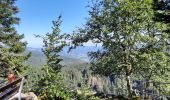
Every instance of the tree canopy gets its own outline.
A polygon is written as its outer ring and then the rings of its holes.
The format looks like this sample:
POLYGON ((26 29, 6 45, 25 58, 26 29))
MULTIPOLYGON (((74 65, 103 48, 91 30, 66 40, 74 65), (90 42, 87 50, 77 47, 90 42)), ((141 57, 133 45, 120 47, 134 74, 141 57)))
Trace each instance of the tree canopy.
POLYGON ((152 3, 154 2, 151 0, 138 0, 140 1, 134 0, 98 0, 100 1, 92 2, 91 7, 90 5, 89 16, 90 16, 86 23, 84 27, 80 28, 76 31, 74 33, 72 37, 73 41, 71 42, 73 43, 72 47, 76 47, 82 45, 87 42, 91 41, 96 44, 100 43, 102 45, 103 49, 96 52, 90 52, 89 55, 92 59, 91 63, 92 63, 91 69, 92 69, 94 73, 98 74, 107 75, 116 74, 117 76, 121 75, 125 76, 125 79, 127 83, 127 89, 129 93, 129 97, 133 96, 132 95, 132 91, 131 80, 134 76, 138 75, 142 79, 150 79, 154 80, 156 75, 158 77, 163 77, 169 70, 169 51, 168 44, 167 46, 169 34, 163 31, 167 26, 161 23, 153 21, 154 13, 152 3))
POLYGON ((36 85, 41 86, 36 90, 40 93, 37 95, 40 95, 42 100, 50 99, 54 100, 56 99, 60 99, 69 100, 69 95, 64 88, 64 84, 62 81, 62 80, 61 76, 59 72, 60 72, 62 67, 64 67, 64 66, 60 64, 62 60, 60 57, 59 53, 61 52, 64 46, 66 46, 66 42, 63 40, 66 36, 66 35, 61 33, 60 29, 61 21, 62 23, 61 16, 59 16, 57 20, 52 22, 53 23, 52 32, 50 33, 45 34, 45 36, 39 36, 39 35, 36 37, 41 37, 43 40, 44 45, 43 46, 42 51, 46 57, 46 64, 43 66, 42 71, 44 75, 38 80, 38 84, 36 85), (40 88, 42 89, 39 89, 40 88))
POLYGON ((25 51, 26 45, 27 43, 22 41, 22 40, 24 37, 24 35, 22 34, 17 33, 17 31, 14 26, 18 24, 19 24, 19 18, 15 16, 19 11, 15 3, 16 0, 0 0, 0 70, 1 68, 0 76, 5 78, 8 72, 12 72, 18 74, 18 75, 25 71, 28 68, 22 63, 24 62, 29 58, 30 54, 24 56, 20 54, 25 51))

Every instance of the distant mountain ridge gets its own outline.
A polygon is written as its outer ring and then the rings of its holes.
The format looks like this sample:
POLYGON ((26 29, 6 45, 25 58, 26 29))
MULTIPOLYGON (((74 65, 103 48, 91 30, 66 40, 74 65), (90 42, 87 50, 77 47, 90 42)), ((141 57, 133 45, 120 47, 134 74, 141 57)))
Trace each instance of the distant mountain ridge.
MULTIPOLYGON (((62 49, 64 50, 60 52, 60 55, 63 60, 62 64, 67 65, 78 64, 84 63, 88 63, 89 61, 89 57, 87 55, 88 52, 91 51, 98 51, 96 50, 101 49, 101 47, 91 46, 86 46, 82 47, 76 47, 78 48, 71 50, 68 54, 68 51, 69 47, 66 47, 62 49)), ((41 49, 42 48, 37 48, 27 47, 25 53, 32 52, 32 55, 29 59, 27 63, 33 66, 39 67, 43 65, 44 64, 46 59, 41 49)))

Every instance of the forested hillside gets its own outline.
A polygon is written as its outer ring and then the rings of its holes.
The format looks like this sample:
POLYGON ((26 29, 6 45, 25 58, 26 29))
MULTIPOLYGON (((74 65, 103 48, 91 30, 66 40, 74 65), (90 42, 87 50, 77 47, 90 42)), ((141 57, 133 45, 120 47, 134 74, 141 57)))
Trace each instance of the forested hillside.
MULTIPOLYGON (((77 65, 85 63, 89 63, 90 60, 88 56, 88 52, 93 51, 97 51, 97 50, 102 48, 100 47, 90 46, 86 46, 84 47, 80 47, 70 52, 68 52, 69 48, 70 47, 66 47, 63 49, 64 50, 60 52, 60 57, 64 60, 61 63, 67 66, 73 65, 77 65)), ((45 62, 46 58, 42 51, 41 52, 41 48, 34 48, 28 47, 24 53, 25 54, 29 53, 30 51, 32 54, 32 56, 28 59, 27 63, 33 66, 37 67, 41 67, 45 62)))
MULTIPOLYGON (((37 33, 33 34, 35 38, 42 42, 41 48, 27 47, 27 43, 24 39, 24 35, 17 31, 16 25, 19 25, 20 20, 17 16, 20 11, 16 4, 16 0, 0 0, 0 79, 4 81, 1 91, 7 83, 12 84, 11 89, 17 89, 21 84, 18 86, 13 84, 16 80, 16 79, 27 75, 22 93, 27 93, 31 92, 37 96, 39 100, 170 100, 170 22, 170 0, 92 0, 87 4, 88 12, 88 17, 82 25, 69 32, 63 32, 63 28, 62 25, 65 20, 64 19, 65 14, 60 14, 55 20, 54 18, 51 24, 51 30, 42 34, 37 33), (87 44, 94 46, 86 46, 87 44), (12 80, 10 75, 14 78, 12 80)), ((43 18, 51 16, 47 14, 41 17, 43 18)), ((42 30, 47 27, 46 25, 39 30, 42 30)), ((34 43, 34 41, 30 38, 30 42, 34 43)), ((49 3, 46 0, 45 6, 49 3)), ((40 2, 35 6, 39 7, 40 2)), ((5 90, 5 92, 9 92, 9 90, 5 90)), ((4 94, 2 91, 0 95, 4 94)), ((54 1, 58 3, 60 1, 54 1)), ((67 4, 72 1, 68 1, 67 4)), ((22 80, 23 83, 24 78, 22 80)))

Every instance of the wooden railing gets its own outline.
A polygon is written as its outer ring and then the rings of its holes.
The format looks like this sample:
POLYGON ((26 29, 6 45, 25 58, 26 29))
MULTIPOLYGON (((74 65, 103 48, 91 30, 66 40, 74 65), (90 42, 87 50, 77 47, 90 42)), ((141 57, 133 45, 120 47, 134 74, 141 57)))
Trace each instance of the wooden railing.
POLYGON ((21 100, 21 91, 23 87, 24 79, 26 78, 23 77, 21 78, 19 78, 14 81, 10 83, 6 83, 8 84, 2 86, 1 88, 0 86, 0 100, 7 100, 13 96, 17 94, 18 100, 21 100))

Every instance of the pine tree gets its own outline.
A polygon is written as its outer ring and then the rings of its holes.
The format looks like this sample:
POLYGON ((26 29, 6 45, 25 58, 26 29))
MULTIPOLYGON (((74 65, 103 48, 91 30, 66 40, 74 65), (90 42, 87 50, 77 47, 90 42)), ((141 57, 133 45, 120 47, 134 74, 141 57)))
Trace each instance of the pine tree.
POLYGON ((91 9, 89 12, 90 17, 83 28, 79 28, 72 36, 73 42, 72 48, 82 45, 87 42, 91 41, 96 44, 100 43, 104 49, 89 53, 90 58, 91 56, 92 62, 91 60, 92 65, 91 69, 92 69, 94 73, 108 76, 109 75, 114 74, 118 77, 123 76, 126 81, 126 85, 128 93, 129 98, 131 98, 133 90, 132 87, 132 77, 137 76, 143 77, 140 79, 146 79, 150 80, 150 79, 154 80, 155 78, 160 77, 164 80, 164 75, 170 70, 166 70, 170 67, 168 52, 164 52, 169 49, 167 45, 168 39, 169 34, 162 32, 164 25, 160 23, 153 21, 154 13, 152 6, 152 0, 101 0, 92 3, 91 9))
POLYGON ((0 0, 0 69, 1 69, 0 73, 0 77, 6 77, 7 73, 9 72, 13 72, 19 75, 24 72, 27 68, 23 63, 24 62, 29 58, 30 54, 30 53, 24 57, 21 53, 22 53, 25 51, 26 45, 28 43, 20 41, 24 38, 24 35, 21 35, 17 33, 17 31, 14 26, 15 25, 19 24, 19 18, 18 18, 15 16, 19 11, 15 3, 16 0, 0 0))
POLYGON ((53 100, 60 99, 69 100, 69 94, 65 92, 67 91, 64 87, 64 85, 62 81, 61 76, 59 72, 60 72, 63 65, 60 64, 62 60, 59 54, 66 45, 66 43, 64 39, 66 38, 66 36, 65 34, 61 34, 60 27, 62 20, 61 22, 61 17, 60 15, 57 21, 53 21, 52 33, 48 33, 44 36, 39 36, 39 35, 36 37, 41 37, 43 40, 44 45, 43 46, 42 51, 46 57, 47 60, 45 65, 43 66, 42 70, 44 75, 39 79, 38 84, 39 88, 41 88, 42 89, 38 89, 39 94, 43 100, 47 100, 48 99, 53 100))

